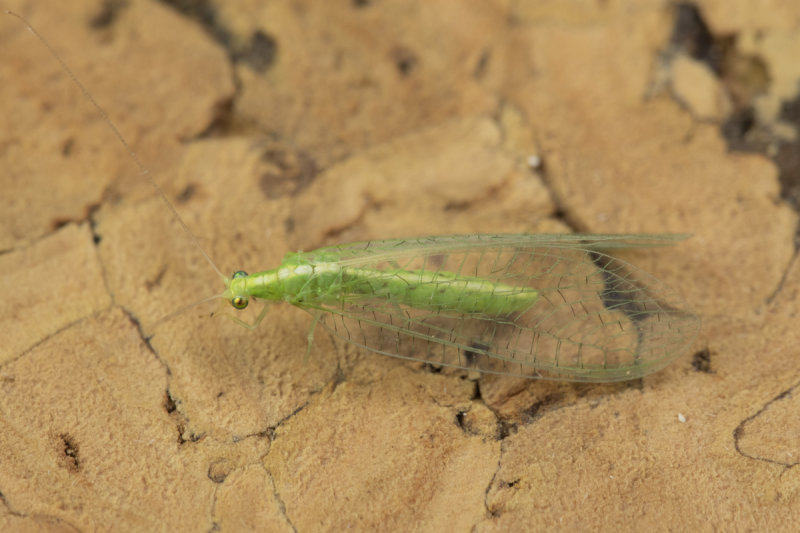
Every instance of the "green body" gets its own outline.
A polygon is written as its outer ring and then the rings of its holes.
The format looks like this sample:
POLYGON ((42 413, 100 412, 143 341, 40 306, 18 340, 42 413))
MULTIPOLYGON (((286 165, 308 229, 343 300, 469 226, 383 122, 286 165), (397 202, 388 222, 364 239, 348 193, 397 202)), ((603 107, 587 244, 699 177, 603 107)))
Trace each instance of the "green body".
POLYGON ((373 298, 424 310, 497 316, 523 311, 533 305, 538 296, 538 290, 513 286, 477 277, 462 276, 447 272, 438 271, 391 269, 381 270, 344 266, 336 261, 309 261, 300 253, 289 253, 279 268, 232 279, 226 297, 252 297, 275 301, 284 301, 300 307, 316 307, 373 298))

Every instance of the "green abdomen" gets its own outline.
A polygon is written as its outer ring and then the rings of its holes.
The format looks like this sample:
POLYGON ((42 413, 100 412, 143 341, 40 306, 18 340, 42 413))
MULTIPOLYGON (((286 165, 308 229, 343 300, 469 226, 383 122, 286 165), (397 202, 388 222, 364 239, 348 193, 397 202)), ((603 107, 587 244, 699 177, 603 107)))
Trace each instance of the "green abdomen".
POLYGON ((497 316, 523 311, 530 307, 538 297, 538 291, 529 288, 513 286, 477 277, 460 276, 450 272, 413 270, 382 270, 342 267, 334 263, 314 265, 314 273, 306 279, 307 297, 320 303, 329 304, 344 300, 351 301, 359 299, 380 299, 416 308, 472 314, 476 313, 497 316))

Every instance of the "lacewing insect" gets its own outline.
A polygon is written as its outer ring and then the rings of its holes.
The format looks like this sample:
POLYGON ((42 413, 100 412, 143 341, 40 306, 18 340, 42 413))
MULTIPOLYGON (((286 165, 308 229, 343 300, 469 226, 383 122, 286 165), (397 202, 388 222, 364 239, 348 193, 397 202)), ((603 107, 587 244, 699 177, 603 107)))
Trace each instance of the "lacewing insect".
MULTIPOLYGON (((405 359, 496 374, 573 381, 606 382, 633 379, 661 369, 686 351, 699 329, 699 320, 674 292, 643 271, 608 254, 618 249, 672 245, 688 236, 664 234, 644 235, 530 235, 494 234, 438 236, 353 243, 286 255, 280 267, 250 275, 238 270, 230 279, 222 275, 102 108, 48 44, 26 21, 22 21, 45 45, 102 116, 215 271, 223 278, 226 289, 221 295, 236 309, 244 309, 251 300, 283 301, 309 311, 313 316, 307 352, 311 349, 317 323, 336 336, 372 351, 405 359)), ((267 304, 252 324, 233 318, 239 324, 255 329, 266 315, 267 304)))
MULTIPOLYGON (((480 235, 399 239, 339 245, 310 252, 287 254, 279 268, 250 275, 240 271, 227 280, 224 295, 236 309, 243 309, 251 298, 286 302, 309 311, 314 317, 308 345, 312 343, 314 325, 318 322, 336 336, 373 351, 402 358, 496 374, 578 381, 608 382, 637 378, 659 369, 684 353, 699 328, 699 320, 672 291, 639 269, 606 254, 608 250, 669 245, 686 235, 480 235)), ((254 323, 247 326, 255 328, 265 315, 266 305, 254 323)))

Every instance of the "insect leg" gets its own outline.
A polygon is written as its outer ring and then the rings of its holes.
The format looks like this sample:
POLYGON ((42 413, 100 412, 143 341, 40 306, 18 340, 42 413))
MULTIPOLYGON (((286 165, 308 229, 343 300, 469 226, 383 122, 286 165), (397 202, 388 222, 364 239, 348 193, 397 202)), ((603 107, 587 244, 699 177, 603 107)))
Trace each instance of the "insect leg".
POLYGON ((269 305, 265 303, 261 311, 255 320, 252 324, 246 322, 226 312, 225 315, 229 318, 235 323, 248 329, 252 331, 256 329, 266 315, 269 305))
POLYGON ((307 336, 308 342, 307 347, 304 358, 304 364, 308 363, 311 348, 313 344, 314 334, 315 329, 319 321, 321 316, 321 312, 316 312, 312 314, 312 320, 309 331, 307 336))

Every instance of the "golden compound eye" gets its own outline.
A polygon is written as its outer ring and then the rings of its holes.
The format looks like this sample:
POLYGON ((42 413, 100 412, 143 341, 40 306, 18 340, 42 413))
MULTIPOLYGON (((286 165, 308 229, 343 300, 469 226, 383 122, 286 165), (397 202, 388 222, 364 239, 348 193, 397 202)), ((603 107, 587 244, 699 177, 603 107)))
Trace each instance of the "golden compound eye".
POLYGON ((238 297, 234 297, 231 301, 231 304, 237 309, 243 309, 247 307, 249 302, 248 299, 243 297, 237 296, 238 297))

